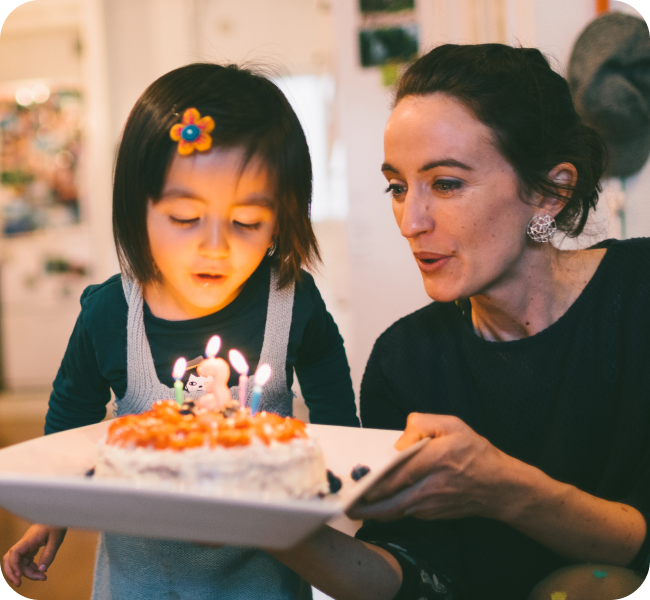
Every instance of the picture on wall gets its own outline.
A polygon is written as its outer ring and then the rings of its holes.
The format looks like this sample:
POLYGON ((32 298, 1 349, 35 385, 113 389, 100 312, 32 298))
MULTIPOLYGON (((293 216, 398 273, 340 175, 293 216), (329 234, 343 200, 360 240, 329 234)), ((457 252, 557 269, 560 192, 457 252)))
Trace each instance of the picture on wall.
POLYGON ((77 174, 82 145, 80 121, 81 115, 81 96, 78 91, 70 90, 51 91, 42 85, 19 88, 14 96, 0 96, 0 208, 2 212, 2 226, 4 235, 22 234, 41 229, 70 225, 79 222, 79 206, 77 174))
POLYGON ((414 3, 415 0, 359 0, 359 4, 361 13, 390 12, 396 12, 404 10, 412 10, 415 8, 414 3))
POLYGON ((371 67, 408 62, 416 59, 418 52, 418 27, 416 23, 404 25, 374 29, 364 28, 360 30, 359 39, 361 61, 362 67, 371 67))

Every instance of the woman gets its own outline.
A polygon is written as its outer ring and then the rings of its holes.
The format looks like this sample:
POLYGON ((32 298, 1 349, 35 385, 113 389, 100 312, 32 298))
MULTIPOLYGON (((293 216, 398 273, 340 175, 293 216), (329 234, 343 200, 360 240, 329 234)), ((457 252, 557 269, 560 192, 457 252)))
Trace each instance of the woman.
POLYGON ((354 510, 352 516, 368 519, 355 540, 325 528, 295 550, 274 555, 335 598, 572 599, 609 600, 630 594, 643 581, 633 570, 642 570, 650 548, 645 529, 650 510, 650 405, 648 401, 650 345, 650 243, 646 240, 605 243, 587 250, 559 251, 549 243, 556 227, 569 236, 579 235, 597 201, 606 154, 597 134, 579 121, 567 85, 538 50, 496 45, 438 47, 412 65, 401 80, 386 131, 384 172, 400 232, 409 242, 433 304, 397 322, 377 340, 360 389, 363 426, 406 430, 397 446, 404 447, 424 437, 433 438, 354 510))

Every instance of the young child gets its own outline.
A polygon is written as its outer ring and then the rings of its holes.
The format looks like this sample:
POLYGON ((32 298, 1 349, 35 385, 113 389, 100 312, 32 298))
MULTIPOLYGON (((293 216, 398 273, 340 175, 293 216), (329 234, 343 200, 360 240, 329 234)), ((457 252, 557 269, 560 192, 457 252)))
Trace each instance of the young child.
MULTIPOLYGON (((46 419, 45 434, 99 422, 114 391, 117 415, 146 412, 155 400, 174 397, 172 369, 177 357, 201 357, 209 338, 216 333, 222 338, 221 357, 234 347, 246 357, 252 374, 260 363, 270 363, 274 376, 266 386, 260 407, 284 415, 292 414, 292 382, 295 369, 313 423, 359 426, 343 342, 311 276, 300 268, 319 261, 318 247, 309 218, 312 175, 307 143, 297 117, 278 88, 266 78, 232 65, 194 64, 170 72, 153 83, 138 100, 127 121, 117 156, 113 200, 113 227, 122 273, 86 290, 81 299, 82 309, 54 384, 46 419)), ((187 543, 102 534, 98 549, 92 600, 145 599, 207 600, 214 598, 311 598, 310 587, 293 572, 262 551, 235 547, 207 548, 187 543)), ((66 531, 35 524, 3 558, 7 578, 18 587, 21 576, 43 581, 66 531), (34 559, 41 546, 46 546, 37 564, 34 559)), ((229 382, 236 398, 237 373, 232 371, 229 382)))

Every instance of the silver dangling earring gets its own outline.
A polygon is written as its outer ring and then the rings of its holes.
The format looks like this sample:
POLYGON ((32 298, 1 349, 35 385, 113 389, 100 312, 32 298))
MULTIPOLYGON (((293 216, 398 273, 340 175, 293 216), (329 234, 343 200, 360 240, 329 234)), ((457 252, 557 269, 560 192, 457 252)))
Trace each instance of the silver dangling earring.
POLYGON ((275 253, 277 249, 277 239, 274 239, 272 246, 268 249, 267 254, 267 256, 272 257, 275 253))
POLYGON ((557 232, 557 226, 554 218, 549 215, 545 214, 543 215, 535 215, 530 221, 527 227, 527 233, 530 238, 537 242, 544 243, 549 242, 557 232))

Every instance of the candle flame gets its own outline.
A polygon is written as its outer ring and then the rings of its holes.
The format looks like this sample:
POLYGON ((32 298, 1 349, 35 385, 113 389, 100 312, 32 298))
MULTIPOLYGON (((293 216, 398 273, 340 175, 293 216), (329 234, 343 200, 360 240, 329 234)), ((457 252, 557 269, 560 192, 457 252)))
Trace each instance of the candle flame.
POLYGON ((205 353, 207 358, 214 358, 218 353, 220 349, 221 345, 221 340, 219 336, 215 335, 210 338, 207 344, 205 353))
POLYGON ((233 349, 229 351, 229 358, 232 365, 235 370, 240 374, 248 374, 249 368, 248 364, 243 356, 239 351, 233 349))
POLYGON ((270 377, 272 372, 270 365, 266 364, 261 364, 258 368, 255 374, 255 384, 258 386, 262 386, 266 384, 270 377))
POLYGON ((187 366, 187 360, 181 356, 176 362, 173 369, 172 376, 175 380, 180 380, 185 373, 187 366))

